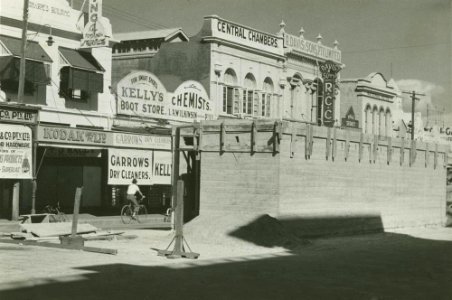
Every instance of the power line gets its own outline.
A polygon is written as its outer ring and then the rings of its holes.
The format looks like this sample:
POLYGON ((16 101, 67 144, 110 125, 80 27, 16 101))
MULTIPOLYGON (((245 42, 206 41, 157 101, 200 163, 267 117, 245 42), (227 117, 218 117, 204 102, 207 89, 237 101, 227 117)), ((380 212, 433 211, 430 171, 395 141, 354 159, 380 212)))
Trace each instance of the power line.
POLYGON ((442 42, 444 43, 433 43, 425 44, 413 45, 394 47, 379 48, 373 49, 359 50, 341 51, 341 53, 359 53, 374 52, 390 50, 405 49, 410 48, 414 48, 427 47, 441 45, 450 45, 450 43, 446 42, 442 42))

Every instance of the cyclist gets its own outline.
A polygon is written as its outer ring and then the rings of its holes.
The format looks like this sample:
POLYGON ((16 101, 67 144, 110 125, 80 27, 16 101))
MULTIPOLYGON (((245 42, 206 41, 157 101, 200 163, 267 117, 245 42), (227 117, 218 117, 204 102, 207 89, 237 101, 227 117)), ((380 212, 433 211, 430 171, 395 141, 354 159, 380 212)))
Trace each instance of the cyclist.
POLYGON ((141 198, 144 198, 144 196, 140 190, 139 186, 137 184, 137 180, 135 179, 133 179, 131 184, 128 186, 127 193, 127 200, 128 200, 133 203, 134 210, 133 213, 133 218, 138 212, 139 208, 139 204, 137 200, 137 194, 141 195, 141 198))

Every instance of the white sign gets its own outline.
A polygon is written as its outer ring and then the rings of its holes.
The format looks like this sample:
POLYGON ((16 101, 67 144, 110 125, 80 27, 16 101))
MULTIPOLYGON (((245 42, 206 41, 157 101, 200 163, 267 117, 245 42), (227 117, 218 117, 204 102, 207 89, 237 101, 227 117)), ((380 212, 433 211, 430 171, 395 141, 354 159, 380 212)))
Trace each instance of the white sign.
POLYGON ((160 184, 171 185, 172 160, 172 152, 154 151, 153 162, 153 173, 152 184, 160 184))
POLYGON ((307 40, 290 34, 284 33, 284 46, 292 49, 292 50, 296 51, 316 57, 334 61, 340 63, 341 61, 341 51, 307 40))
POLYGON ((284 55, 283 48, 282 38, 278 37, 278 36, 266 33, 247 27, 224 20, 216 18, 211 18, 211 24, 212 36, 223 39, 229 42, 232 42, 246 46, 280 55, 284 55))
POLYGON ((137 179, 139 185, 151 185, 152 169, 152 151, 124 149, 108 149, 109 162, 108 163, 108 184, 113 185, 127 185, 131 183, 133 179, 137 179))
POLYGON ((18 125, 8 125, 0 124, 0 178, 7 179, 32 179, 32 136, 31 129, 27 127, 18 125))
POLYGON ((186 121, 213 119, 213 108, 212 103, 209 99, 207 93, 202 85, 195 81, 186 81, 179 86, 171 97, 171 105, 169 111, 170 118, 175 120, 186 121))
POLYGON ((138 135, 126 133, 121 133, 113 132, 113 146, 124 147, 129 147, 147 149, 152 149, 171 150, 171 136, 145 135, 138 135))
POLYGON ((102 0, 90 0, 88 7, 88 17, 89 19, 83 30, 83 37, 81 43, 81 48, 85 48, 100 47, 108 46, 109 42, 109 38, 106 34, 106 29, 102 22, 102 0))
POLYGON ((192 122, 196 120, 213 119, 213 113, 214 109, 211 102, 208 97, 207 93, 201 84, 195 81, 188 81, 184 82, 178 87, 174 93, 168 93, 163 85, 155 75, 146 71, 136 71, 129 74, 119 81, 117 87, 117 113, 130 116, 136 116, 169 120, 192 122))

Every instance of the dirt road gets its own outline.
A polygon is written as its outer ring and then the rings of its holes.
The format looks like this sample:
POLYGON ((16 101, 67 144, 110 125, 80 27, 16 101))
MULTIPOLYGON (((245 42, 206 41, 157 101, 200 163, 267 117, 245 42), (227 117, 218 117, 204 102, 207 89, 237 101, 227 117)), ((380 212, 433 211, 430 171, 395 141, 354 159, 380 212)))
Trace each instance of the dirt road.
POLYGON ((201 243, 190 245, 194 251, 201 253, 199 260, 176 259, 172 260, 157 256, 151 247, 165 248, 173 236, 168 231, 148 230, 128 232, 139 236, 134 240, 127 240, 88 242, 90 246, 114 248, 120 250, 117 256, 76 251, 5 244, 0 244, 0 299, 374 299, 452 299, 452 228, 427 228, 360 236, 312 240, 287 249, 283 247, 264 247, 244 241, 233 245, 201 243))

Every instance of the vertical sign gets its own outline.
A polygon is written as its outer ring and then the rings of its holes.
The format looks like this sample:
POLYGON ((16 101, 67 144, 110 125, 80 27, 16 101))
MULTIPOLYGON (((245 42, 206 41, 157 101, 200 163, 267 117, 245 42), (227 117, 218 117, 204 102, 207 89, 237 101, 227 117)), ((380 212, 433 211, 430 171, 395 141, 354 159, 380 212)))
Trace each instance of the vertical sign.
POLYGON ((32 172, 31 168, 32 164, 32 136, 31 129, 25 126, 15 125, 6 125, 0 124, 0 178, 5 179, 32 179, 32 172))
POLYGON ((81 43, 81 48, 85 48, 100 47, 108 46, 109 42, 109 38, 106 34, 106 30, 103 24, 102 19, 102 0, 90 0, 88 6, 88 21, 83 30, 83 37, 81 43))
POLYGON ((323 124, 328 127, 333 127, 335 122, 335 114, 334 110, 336 90, 336 85, 337 73, 340 71, 341 67, 337 64, 331 61, 327 61, 323 63, 320 63, 320 71, 322 75, 324 82, 324 96, 322 105, 323 107, 323 114, 322 116, 323 124))
POLYGON ((161 184, 170 185, 171 183, 172 158, 172 153, 170 152, 158 151, 154 151, 153 168, 153 173, 152 184, 161 184))

